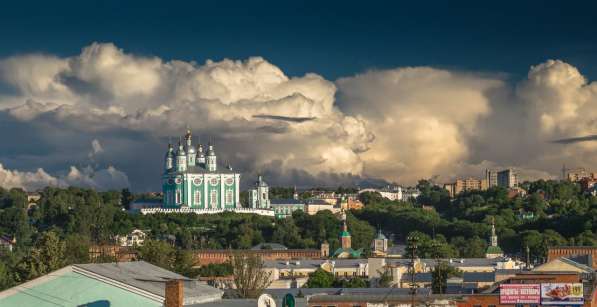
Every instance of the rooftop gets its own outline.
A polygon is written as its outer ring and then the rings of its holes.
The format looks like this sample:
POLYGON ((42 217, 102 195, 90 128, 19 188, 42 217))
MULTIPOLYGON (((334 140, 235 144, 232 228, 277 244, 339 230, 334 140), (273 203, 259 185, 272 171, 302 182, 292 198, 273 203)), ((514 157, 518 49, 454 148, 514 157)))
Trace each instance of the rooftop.
POLYGON ((285 199, 274 199, 270 200, 270 202, 271 206, 282 205, 304 205, 304 201, 295 199, 293 198, 289 198, 285 199))
POLYGON ((101 263, 81 264, 73 265, 73 271, 87 276, 105 281, 111 280, 163 297, 165 292, 165 283, 167 280, 178 279, 183 280, 184 288, 185 304, 199 303, 213 300, 221 298, 223 292, 210 286, 199 284, 199 282, 143 261, 136 261, 134 262, 108 263, 101 263))

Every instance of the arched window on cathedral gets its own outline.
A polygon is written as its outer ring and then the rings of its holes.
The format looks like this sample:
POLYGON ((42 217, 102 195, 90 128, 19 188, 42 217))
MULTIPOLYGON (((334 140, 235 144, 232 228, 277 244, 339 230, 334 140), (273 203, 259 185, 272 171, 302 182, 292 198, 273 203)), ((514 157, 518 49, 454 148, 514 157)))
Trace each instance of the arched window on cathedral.
POLYGON ((181 190, 176 190, 176 201, 175 199, 176 204, 180 204, 181 202, 181 190))
POLYGON ((218 206, 218 192, 216 190, 212 190, 210 193, 210 204, 211 208, 217 208, 218 206))
POLYGON ((232 205, 233 203, 233 191, 231 190, 226 190, 225 199, 226 206, 227 205, 232 205))
POLYGON ((199 190, 195 190, 194 193, 194 204, 198 206, 201 205, 201 191, 199 190))

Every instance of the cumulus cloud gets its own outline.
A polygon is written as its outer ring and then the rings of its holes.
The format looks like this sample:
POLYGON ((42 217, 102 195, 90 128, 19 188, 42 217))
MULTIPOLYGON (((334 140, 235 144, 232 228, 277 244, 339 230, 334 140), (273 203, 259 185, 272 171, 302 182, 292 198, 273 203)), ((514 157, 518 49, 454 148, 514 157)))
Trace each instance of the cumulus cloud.
POLYGON ((91 164, 91 170, 78 166, 56 180, 93 186, 108 180, 128 185, 128 174, 135 189, 158 189, 165 144, 170 136, 179 136, 188 126, 194 131, 195 141, 214 141, 219 157, 250 177, 258 173, 268 173, 274 182, 310 181, 316 184, 347 182, 376 178, 408 184, 438 174, 448 176, 479 175, 484 167, 514 166, 534 176, 550 176, 566 161, 582 155, 579 166, 594 164, 595 142, 585 142, 562 145, 550 141, 594 134, 597 85, 588 82, 576 68, 562 61, 553 60, 531 67, 527 79, 514 83, 502 76, 424 67, 411 67, 372 71, 331 81, 313 73, 295 77, 287 76, 280 68, 260 57, 238 60, 208 61, 202 64, 129 54, 111 44, 95 43, 84 48, 79 55, 63 58, 47 55, 20 55, 0 60, 0 82, 15 90, 0 95, 0 115, 8 125, 21 127, 20 133, 40 140, 34 147, 28 142, 0 154, 0 161, 29 170, 28 176, 44 178, 43 173, 31 171, 31 162, 38 161, 39 166, 56 171, 70 167, 70 162, 79 165, 91 164), (98 162, 116 167, 98 168, 98 162))
POLYGON ((35 172, 27 172, 7 169, 0 163, 0 186, 4 188, 22 188, 28 191, 33 191, 41 189, 47 186, 62 187, 72 186, 85 187, 101 190, 121 189, 129 186, 128 178, 124 173, 111 166, 105 169, 95 171, 88 167, 80 170, 72 165, 67 175, 56 177, 48 174, 42 168, 38 168, 35 172))
POLYGON ((470 153, 468 140, 476 135, 478 122, 489 115, 491 111, 487 91, 503 86, 503 82, 496 78, 474 76, 426 67, 418 67, 369 72, 353 77, 338 80, 342 109, 348 113, 357 115, 365 119, 376 139, 369 150, 363 153, 365 164, 365 172, 370 175, 401 181, 411 182, 453 170, 459 162, 468 160, 470 153))

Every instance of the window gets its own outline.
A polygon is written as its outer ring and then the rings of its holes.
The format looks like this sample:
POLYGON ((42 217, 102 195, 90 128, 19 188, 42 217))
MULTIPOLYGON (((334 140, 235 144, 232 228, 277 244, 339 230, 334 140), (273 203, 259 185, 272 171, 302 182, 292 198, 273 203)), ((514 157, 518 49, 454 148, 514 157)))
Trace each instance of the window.
POLYGON ((267 198, 267 194, 266 193, 262 193, 262 199, 266 199, 267 198))
POLYGON ((176 204, 180 204, 181 202, 181 192, 180 190, 176 190, 176 197, 175 202, 176 204))
POLYGON ((231 190, 227 190, 225 196, 225 201, 226 205, 232 205, 233 201, 233 191, 231 190))
POLYGON ((482 307, 482 305, 473 305, 473 307, 482 307))
MULTIPOLYGON (((496 305, 488 305, 488 307, 496 307, 496 305)), ((532 304, 531 306, 533 306, 532 304)), ((536 305, 534 306, 536 307, 536 305)))
POLYGON ((195 190, 194 193, 194 204, 197 205, 201 205, 201 191, 199 190, 195 190))
POLYGON ((212 208, 216 208, 218 205, 218 194, 216 190, 212 190, 210 193, 210 205, 212 208))

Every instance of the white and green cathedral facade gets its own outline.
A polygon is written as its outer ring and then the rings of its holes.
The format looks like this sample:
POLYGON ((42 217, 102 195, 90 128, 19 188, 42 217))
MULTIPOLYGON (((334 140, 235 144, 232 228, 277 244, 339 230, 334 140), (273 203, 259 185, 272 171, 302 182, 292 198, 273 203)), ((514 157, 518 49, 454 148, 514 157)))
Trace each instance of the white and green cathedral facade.
POLYGON ((164 172, 162 177, 163 209, 212 209, 233 210, 241 207, 239 198, 240 194, 240 174, 233 171, 231 167, 218 165, 217 158, 213 145, 209 144, 205 151, 202 144, 193 145, 191 132, 187 131, 183 142, 179 142, 176 150, 169 144, 164 163, 164 172))

